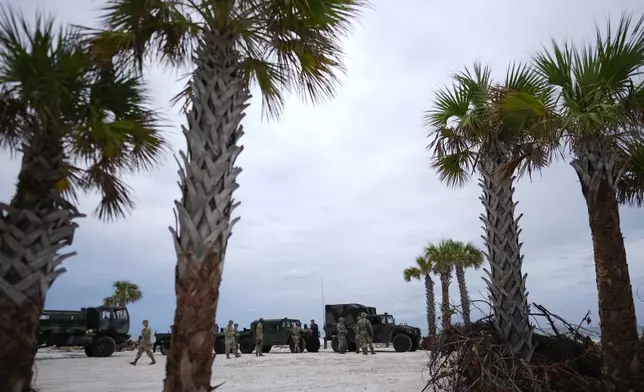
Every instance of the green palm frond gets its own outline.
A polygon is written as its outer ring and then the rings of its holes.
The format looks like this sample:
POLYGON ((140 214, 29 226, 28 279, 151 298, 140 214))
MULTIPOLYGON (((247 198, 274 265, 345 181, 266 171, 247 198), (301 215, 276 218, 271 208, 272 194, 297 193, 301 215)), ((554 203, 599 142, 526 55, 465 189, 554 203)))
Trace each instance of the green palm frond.
POLYGON ((132 192, 123 181, 126 173, 152 169, 163 159, 167 144, 162 134, 161 116, 150 108, 150 99, 139 75, 129 69, 97 62, 94 48, 78 28, 68 26, 56 29, 54 19, 38 15, 33 26, 26 22, 21 14, 4 9, 0 15, 0 84, 2 88, 0 96, 0 144, 14 152, 40 138, 61 143, 65 157, 65 166, 61 169, 63 177, 56 186, 57 190, 74 202, 78 191, 90 192, 96 190, 103 196, 96 212, 99 218, 107 220, 124 216, 133 208, 132 192))
POLYGON ((617 189, 618 193, 618 200, 623 204, 640 207, 644 204, 644 143, 639 143, 629 146, 627 157, 624 157, 625 163, 623 174, 619 180, 617 189))
MULTIPOLYGON (((236 2, 208 0, 182 2, 170 0, 110 0, 104 10, 102 19, 104 30, 93 31, 96 52, 111 57, 117 54, 122 58, 133 58, 139 71, 146 58, 160 58, 173 65, 179 64, 204 50, 203 42, 217 34, 218 39, 230 39, 239 55, 244 79, 248 87, 258 86, 262 94, 262 114, 275 119, 282 111, 286 93, 295 92, 306 101, 315 103, 334 96, 337 88, 341 83, 339 78, 345 71, 340 41, 348 32, 351 25, 369 5, 368 0, 298 0, 294 1, 272 0, 241 0, 236 2)), ((188 86, 174 101, 180 101, 191 91, 188 86)))
POLYGON ((403 272, 403 277, 406 282, 410 282, 413 279, 420 279, 422 275, 419 268, 413 267, 407 267, 403 272))

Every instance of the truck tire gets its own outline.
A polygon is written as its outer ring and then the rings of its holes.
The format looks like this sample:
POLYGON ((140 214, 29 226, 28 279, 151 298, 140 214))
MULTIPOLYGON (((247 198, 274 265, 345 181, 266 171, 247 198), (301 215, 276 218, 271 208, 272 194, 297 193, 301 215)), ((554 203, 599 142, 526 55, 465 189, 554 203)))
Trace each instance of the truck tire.
POLYGON ((317 353, 319 350, 321 345, 319 339, 315 337, 310 337, 306 342, 306 348, 307 352, 317 353))
POLYGON ((394 336, 393 341, 392 339, 392 344, 396 352, 407 352, 411 350, 412 346, 412 339, 407 334, 401 333, 399 334, 394 336))
POLYGON ((111 337, 107 336, 102 336, 97 338, 92 342, 91 347, 92 354, 96 357, 108 357, 112 356, 116 349, 116 343, 111 337))
POLYGON ((419 349, 420 341, 418 338, 414 337, 413 339, 412 337, 412 345, 410 351, 413 352, 417 351, 419 349))
POLYGON ((239 344, 241 353, 248 354, 253 353, 254 347, 250 338, 245 337, 245 338, 240 339, 239 344))
POLYGON ((92 346, 90 345, 84 347, 84 351, 87 357, 92 357, 94 356, 92 350, 92 346))
POLYGON ((331 347, 334 352, 339 352, 339 347, 338 349, 339 343, 338 338, 336 335, 334 338, 333 336, 331 343, 331 347))
POLYGON ((216 339, 214 345, 214 350, 216 354, 224 354, 226 349, 224 339, 216 339))
POLYGON ((272 347, 271 345, 264 345, 262 348, 262 353, 269 353, 271 351, 272 347))
POLYGON ((165 340, 163 341, 162 341, 160 345, 159 344, 161 354, 165 356, 169 355, 170 349, 171 349, 171 345, 170 340, 165 340))

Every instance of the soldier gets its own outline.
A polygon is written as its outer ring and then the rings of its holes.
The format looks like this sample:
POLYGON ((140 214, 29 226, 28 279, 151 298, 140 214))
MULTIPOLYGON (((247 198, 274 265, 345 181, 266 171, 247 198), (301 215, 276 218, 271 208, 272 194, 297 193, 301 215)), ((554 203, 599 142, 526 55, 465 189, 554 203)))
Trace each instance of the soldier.
POLYGON ((372 355, 375 355, 375 351, 373 345, 373 341, 372 337, 373 333, 373 329, 371 323, 367 318, 367 314, 363 312, 360 319, 358 323, 361 337, 363 355, 367 355, 367 345, 370 350, 372 355))
POLYGON ((143 326, 139 340, 139 345, 135 359, 129 364, 136 366, 137 362, 141 357, 144 352, 150 357, 151 361, 148 365, 154 365, 156 362, 154 358, 153 354, 150 348, 151 344, 151 330, 148 325, 148 320, 143 320, 142 324, 143 326))
POLYGON ((356 343, 356 353, 359 354, 361 349, 362 341, 360 332, 359 327, 359 323, 362 317, 358 317, 353 329, 356 343))
POLYGON ((312 335, 318 338, 318 339, 320 338, 320 334, 318 325, 314 322, 316 321, 312 319, 310 321, 310 328, 312 332, 312 335))
MULTIPOLYGON (((225 351, 227 359, 230 359, 230 355, 233 351, 234 346, 235 342, 235 333, 233 325, 233 320, 229 320, 228 325, 224 328, 225 338, 225 345, 226 349, 225 351)), ((235 357, 240 357, 239 353, 235 350, 235 357)))
POLYGON ((336 325, 338 341, 338 352, 342 354, 346 354, 347 344, 347 330, 344 324, 344 319, 345 318, 341 317, 338 320, 337 327, 336 325))
POLYGON ((300 323, 296 322, 292 330, 292 340, 294 344, 294 352, 296 353, 300 353, 300 338, 301 330, 300 323))
POLYGON ((238 323, 235 323, 234 326, 234 342, 235 352, 236 354, 239 353, 239 334, 238 327, 239 327, 238 323))
POLYGON ((262 349, 263 351, 263 318, 260 318, 258 323, 257 323, 255 332, 256 348, 256 356, 263 356, 262 349))

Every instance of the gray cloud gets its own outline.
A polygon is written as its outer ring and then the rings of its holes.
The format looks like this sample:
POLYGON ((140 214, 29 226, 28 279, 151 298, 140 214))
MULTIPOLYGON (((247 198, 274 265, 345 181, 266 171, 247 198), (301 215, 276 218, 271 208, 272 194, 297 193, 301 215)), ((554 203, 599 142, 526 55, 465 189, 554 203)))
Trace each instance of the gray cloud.
MULTIPOLYGON (((449 237, 481 243, 479 188, 473 183, 459 191, 446 188, 429 168, 425 134, 421 126, 422 111, 429 109, 434 90, 448 81, 448 75, 477 58, 494 66, 495 76, 502 76, 508 61, 526 59, 539 44, 548 42, 551 36, 585 38, 593 34, 593 20, 603 21, 608 13, 616 17, 622 10, 644 11, 640 1, 543 1, 536 7, 506 0, 491 2, 454 1, 441 3, 412 0, 404 2, 375 1, 376 11, 370 11, 345 44, 349 73, 335 100, 315 107, 302 105, 292 97, 280 122, 262 122, 257 91, 245 122, 244 152, 238 162, 244 168, 236 198, 243 203, 238 211, 242 217, 229 244, 219 308, 219 320, 232 318, 245 325, 257 317, 292 317, 321 319, 323 302, 321 280, 324 276, 324 300, 328 303, 361 302, 396 315, 397 321, 424 326, 423 285, 402 281, 402 269, 413 263, 426 241, 449 237)), ((172 201, 179 196, 175 162, 170 158, 162 168, 131 180, 138 202, 137 210, 125 221, 105 225, 91 218, 83 219, 73 246, 80 254, 66 263, 69 272, 56 281, 48 299, 47 307, 74 308, 95 303, 109 293, 112 280, 128 278, 142 285, 146 298, 131 308, 136 322, 147 317, 159 331, 171 324, 175 305, 173 281, 175 257, 167 227, 173 224, 172 201)), ((592 252, 585 204, 572 168, 562 161, 544 171, 543 176, 517 183, 518 212, 525 214, 521 221, 530 300, 543 304, 567 318, 578 319, 589 309, 596 313, 597 301, 592 252)), ((633 287, 644 286, 643 211, 623 208, 622 225, 627 245, 633 287)), ((158 106, 166 110, 176 128, 171 131, 176 150, 184 147, 179 127, 184 121, 176 108, 169 108, 169 99, 180 89, 179 72, 151 68, 147 74, 158 106)), ((56 13, 61 21, 89 24, 101 3, 76 0, 23 0, 19 7, 29 14, 37 7, 56 13)), ((3 155, 0 167, 0 201, 11 197, 18 168, 17 162, 3 155)), ((467 271, 472 296, 486 295, 481 271, 467 271)), ((81 209, 91 213, 97 199, 91 196, 82 200, 81 209)), ((644 321, 644 303, 636 303, 639 319, 644 321)), ((457 299, 455 284, 451 293, 457 299)))

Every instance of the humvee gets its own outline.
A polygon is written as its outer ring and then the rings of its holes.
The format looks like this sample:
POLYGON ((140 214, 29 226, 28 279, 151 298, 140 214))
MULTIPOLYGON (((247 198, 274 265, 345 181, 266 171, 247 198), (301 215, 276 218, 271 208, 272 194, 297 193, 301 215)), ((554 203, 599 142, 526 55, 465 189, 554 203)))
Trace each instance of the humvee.
POLYGON ((44 310, 40 317, 37 333, 38 348, 54 346, 62 347, 83 346, 85 353, 88 357, 110 357, 118 347, 130 338, 129 331, 129 314, 126 307, 113 307, 99 306, 84 308, 78 311, 56 310, 44 310))
POLYGON ((373 343, 379 343, 392 344, 395 350, 399 352, 416 351, 419 347, 421 339, 421 333, 419 328, 406 325, 407 324, 396 324, 394 316, 387 313, 382 314, 378 314, 375 307, 371 307, 360 304, 353 303, 349 304, 343 304, 325 305, 325 322, 324 329, 325 333, 324 342, 331 341, 331 346, 334 351, 338 352, 338 343, 336 327, 337 321, 340 317, 344 317, 344 323, 348 332, 347 338, 349 343, 348 347, 349 351, 355 351, 357 347, 354 327, 361 313, 367 313, 367 319, 371 322, 373 329, 373 343))
MULTIPOLYGON (((262 352, 268 354, 274 345, 289 345, 291 352, 295 352, 295 343, 292 338, 292 328, 298 319, 283 318, 281 319, 264 319, 263 324, 264 336, 262 352)), ((250 325, 250 329, 244 328, 238 331, 239 350, 243 353, 248 354, 253 352, 256 346, 255 333, 258 320, 254 320, 250 325)), ((311 330, 307 328, 302 328, 300 338, 300 351, 318 352, 320 347, 319 332, 315 333, 311 330)), ((155 334, 155 340, 154 351, 158 346, 164 356, 170 348, 170 333, 165 334, 155 334)), ((223 327, 214 335, 214 350, 216 354, 224 354, 226 349, 225 346, 225 335, 223 327)))

